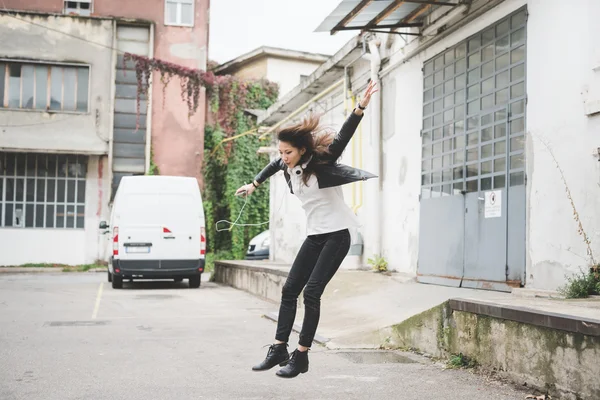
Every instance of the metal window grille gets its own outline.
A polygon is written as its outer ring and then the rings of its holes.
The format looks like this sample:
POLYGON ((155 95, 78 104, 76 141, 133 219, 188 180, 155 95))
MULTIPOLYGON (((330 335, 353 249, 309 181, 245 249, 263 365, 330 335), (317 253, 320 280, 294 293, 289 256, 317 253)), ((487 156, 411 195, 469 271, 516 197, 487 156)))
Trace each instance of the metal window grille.
POLYGON ((45 154, 0 152, 0 228, 84 228, 87 164, 88 160, 87 156, 77 155, 45 154))
POLYGON ((521 10, 512 14, 424 63, 421 199, 504 188, 508 186, 524 185, 525 179, 525 151, 526 59, 526 10, 521 10))

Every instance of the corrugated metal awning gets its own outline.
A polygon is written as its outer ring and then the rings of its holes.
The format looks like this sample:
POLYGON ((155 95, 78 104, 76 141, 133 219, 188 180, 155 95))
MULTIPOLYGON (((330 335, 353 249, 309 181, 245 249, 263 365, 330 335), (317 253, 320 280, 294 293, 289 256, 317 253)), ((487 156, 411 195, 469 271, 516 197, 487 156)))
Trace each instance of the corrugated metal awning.
POLYGON ((321 23, 315 32, 324 32, 328 31, 332 34, 338 31, 347 30, 373 31, 377 29, 392 29, 406 27, 420 27, 424 17, 439 7, 452 7, 462 4, 463 0, 407 0, 342 0, 336 9, 321 23))

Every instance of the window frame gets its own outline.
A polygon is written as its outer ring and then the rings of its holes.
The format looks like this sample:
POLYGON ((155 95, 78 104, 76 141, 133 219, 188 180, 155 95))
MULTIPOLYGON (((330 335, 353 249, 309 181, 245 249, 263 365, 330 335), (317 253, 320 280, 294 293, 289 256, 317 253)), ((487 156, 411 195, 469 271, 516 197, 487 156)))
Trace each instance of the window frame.
POLYGON ((8 152, 0 152, 0 163, 7 163, 0 167, 0 230, 6 229, 43 230, 86 230, 86 213, 88 206, 86 199, 88 195, 88 182, 90 157, 84 154, 37 153, 8 152), (83 167, 83 174, 70 175, 68 171, 61 175, 60 168, 64 165, 68 165, 74 161, 83 167), (11 215, 13 222, 15 217, 14 212, 18 205, 22 206, 22 223, 18 225, 6 221, 8 207, 12 207, 11 215), (54 173, 45 169, 39 162, 49 160, 49 166, 51 157, 55 168, 54 173), (9 179, 13 185, 12 199, 7 199, 9 189, 8 185, 9 179), (39 207, 42 207, 42 225, 38 227, 38 217, 39 207), (34 174, 30 175, 30 159, 34 155, 34 174), (13 157, 15 163, 13 167, 9 167, 8 163, 9 155, 13 157), (17 199, 19 185, 23 191, 21 199, 17 199), (53 199, 48 199, 50 186, 54 194, 53 199), (33 193, 29 199, 29 189, 32 182, 33 193), (69 215, 72 211, 72 226, 69 226, 69 215), (41 187, 43 192, 41 200, 38 191, 41 187), (51 215, 52 225, 48 226, 49 215, 51 215), (83 201, 79 200, 80 190, 83 195, 83 201), (29 211, 33 211, 33 216, 27 216, 29 211), (66 164, 60 165, 61 157, 66 164), (63 226, 58 226, 61 217, 63 226), (64 191, 61 198, 59 188, 64 191), (61 207, 63 216, 58 214, 61 207), (69 192, 69 187, 73 187, 73 192, 69 192), (32 225, 27 225, 30 218, 32 225), (19 167, 24 168, 19 172, 19 167), (73 200, 68 200, 71 195, 73 200), (43 181, 43 185, 38 184, 43 181))
POLYGON ((190 27, 194 27, 195 23, 194 14, 195 16, 195 0, 164 0, 164 25, 167 26, 190 27), (182 4, 190 4, 192 7, 192 20, 191 24, 188 24, 181 22, 182 16, 182 4), (169 3, 173 3, 177 5, 176 17, 177 21, 175 22, 169 22, 168 19, 168 7, 167 7, 169 3))
MULTIPOLYGON (((40 65, 45 66, 49 69, 53 67, 63 68, 65 67, 84 68, 88 68, 87 97, 87 108, 85 111, 71 110, 58 110, 35 108, 5 107, 0 103, 0 112, 5 111, 49 113, 52 114, 56 113, 80 115, 90 115, 91 93, 91 86, 92 68, 91 64, 81 63, 54 62, 24 59, 25 60, 17 60, 0 56, 0 63, 11 64, 19 64, 21 67, 29 65, 40 65)), ((0 76, 0 79, 4 80, 4 99, 7 100, 6 93, 8 89, 8 80, 10 78, 0 76)), ((22 81, 21 83, 20 96, 22 96, 22 81)), ((77 107, 77 102, 74 103, 77 107)))
POLYGON ((94 1, 92 0, 63 0, 63 15, 70 15, 70 13, 67 13, 67 10, 73 10, 72 12, 78 15, 85 16, 91 16, 93 13, 94 1), (89 8, 85 13, 81 13, 80 3, 86 3, 90 4, 89 8), (73 2, 78 3, 78 7, 77 9, 67 8, 67 3, 70 3, 68 2, 73 2))

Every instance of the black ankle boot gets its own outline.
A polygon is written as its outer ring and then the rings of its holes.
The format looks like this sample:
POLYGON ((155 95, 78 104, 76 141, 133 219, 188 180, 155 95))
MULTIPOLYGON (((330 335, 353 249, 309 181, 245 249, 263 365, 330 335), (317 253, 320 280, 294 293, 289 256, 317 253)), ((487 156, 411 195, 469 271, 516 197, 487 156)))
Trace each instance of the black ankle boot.
POLYGON ((280 344, 276 344, 270 345, 267 355, 264 361, 257 365, 251 368, 256 371, 261 371, 268 370, 279 364, 280 366, 284 367, 288 363, 290 356, 287 350, 287 343, 280 344))
POLYGON ((305 373, 308 372, 309 363, 308 358, 308 350, 304 352, 300 352, 299 350, 295 350, 291 355, 288 365, 277 372, 276 375, 282 377, 287 378, 291 378, 295 377, 301 373, 305 373))

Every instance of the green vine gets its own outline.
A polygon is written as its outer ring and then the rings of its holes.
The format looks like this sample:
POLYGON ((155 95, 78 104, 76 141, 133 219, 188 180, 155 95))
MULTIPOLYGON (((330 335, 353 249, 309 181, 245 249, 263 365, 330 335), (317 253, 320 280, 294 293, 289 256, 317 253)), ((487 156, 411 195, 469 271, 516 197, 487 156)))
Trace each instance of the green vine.
MULTIPOLYGON (((223 143, 224 140, 256 128, 255 120, 244 114, 244 109, 266 109, 275 102, 278 96, 278 85, 265 80, 249 81, 229 75, 215 75, 211 70, 216 65, 210 62, 209 72, 181 66, 157 59, 126 53, 122 62, 134 62, 137 86, 137 126, 139 126, 140 110, 140 101, 143 95, 148 95, 151 73, 158 73, 164 101, 165 89, 174 76, 178 78, 181 90, 181 100, 187 107, 189 116, 195 115, 200 103, 200 88, 205 87, 210 115, 205 126, 204 161, 203 171, 204 179, 203 197, 206 221, 207 243, 207 270, 211 270, 213 261, 220 258, 239 259, 244 257, 247 244, 252 237, 268 228, 267 224, 255 227, 236 227, 230 231, 216 232, 215 222, 221 220, 235 221, 245 200, 234 195, 235 190, 240 186, 251 181, 255 175, 269 160, 267 155, 257 155, 257 151, 260 146, 257 135, 244 135, 223 143)), ((243 224, 256 224, 269 220, 269 195, 268 186, 263 186, 248 198, 248 203, 239 222, 243 224)), ((149 174, 159 174, 158 169, 154 163, 152 154, 149 174)))
POLYGON ((149 170, 147 175, 160 175, 160 173, 158 167, 155 163, 154 160, 154 155, 153 150, 151 147, 150 154, 150 163, 149 170))
MULTIPOLYGON (((220 220, 235 221, 244 203, 244 198, 234 196, 235 190, 246 183, 250 183, 254 177, 269 161, 269 156, 256 154, 261 143, 257 135, 245 135, 224 143, 225 139, 256 128, 256 122, 244 113, 244 109, 266 109, 277 100, 277 86, 267 81, 244 81, 232 76, 219 76, 219 85, 212 91, 219 94, 210 98, 210 106, 215 124, 206 124, 204 147, 205 154, 203 195, 207 230, 207 270, 211 270, 214 259, 244 259, 249 240, 259 233, 269 228, 269 224, 253 227, 235 227, 229 231, 216 232, 215 222, 220 220)), ((268 185, 263 185, 251 195, 238 223, 247 224, 255 224, 269 221, 269 194, 268 185)), ((218 228, 229 228, 225 223, 218 228)))

